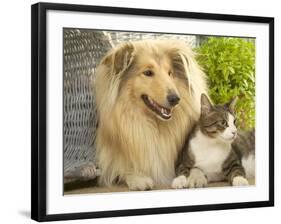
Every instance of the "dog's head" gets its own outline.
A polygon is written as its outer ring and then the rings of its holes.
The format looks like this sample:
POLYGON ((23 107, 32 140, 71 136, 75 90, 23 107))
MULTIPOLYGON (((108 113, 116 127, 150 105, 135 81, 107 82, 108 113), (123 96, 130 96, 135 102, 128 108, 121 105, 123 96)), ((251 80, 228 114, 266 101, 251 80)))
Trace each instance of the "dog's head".
POLYGON ((157 117, 162 120, 168 120, 172 117, 173 111, 181 103, 182 99, 183 89, 191 95, 192 89, 192 81, 191 76, 192 66, 197 66, 190 49, 186 44, 179 41, 141 41, 123 44, 113 50, 100 63, 108 69, 108 74, 111 78, 111 82, 115 89, 118 83, 118 96, 133 103, 135 108, 140 108, 151 115, 157 117))

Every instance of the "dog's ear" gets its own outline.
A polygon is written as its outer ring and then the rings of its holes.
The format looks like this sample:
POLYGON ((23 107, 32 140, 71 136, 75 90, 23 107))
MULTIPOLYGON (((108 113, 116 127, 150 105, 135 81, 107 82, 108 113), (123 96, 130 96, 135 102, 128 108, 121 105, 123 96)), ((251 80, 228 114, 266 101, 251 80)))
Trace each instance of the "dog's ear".
POLYGON ((179 48, 175 48, 171 53, 172 62, 174 71, 177 77, 183 80, 185 80, 188 85, 188 87, 191 94, 192 92, 192 75, 191 77, 192 70, 191 65, 192 67, 192 57, 189 56, 186 52, 179 48))
POLYGON ((109 67, 107 68, 111 68, 111 73, 114 74, 118 74, 125 71, 131 64, 134 58, 134 54, 135 48, 133 44, 129 42, 124 44, 123 44, 115 49, 114 49, 103 59, 101 63, 109 67))
MULTIPOLYGON (((183 42, 179 43, 176 43, 172 49, 171 47, 171 54, 173 67, 176 74, 178 78, 185 80, 188 86, 189 91, 190 95, 194 93, 194 88, 198 88, 196 83, 201 82, 199 77, 200 77, 204 78, 205 76, 202 70, 198 64, 197 63, 195 58, 195 54, 192 50, 190 46, 183 42)), ((199 99, 200 99, 200 95, 196 94, 199 99)), ((201 85, 204 82, 202 81, 201 85)))

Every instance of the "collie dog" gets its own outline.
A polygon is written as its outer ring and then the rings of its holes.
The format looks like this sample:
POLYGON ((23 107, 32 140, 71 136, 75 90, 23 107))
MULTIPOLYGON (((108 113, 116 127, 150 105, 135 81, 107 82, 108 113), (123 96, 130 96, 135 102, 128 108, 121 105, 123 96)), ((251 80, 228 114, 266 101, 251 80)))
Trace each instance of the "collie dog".
POLYGON ((200 109, 200 97, 202 93, 206 93, 206 83, 204 74, 196 62, 192 50, 186 43, 175 40, 149 40, 124 43, 108 52, 97 67, 94 86, 99 124, 97 130, 96 148, 97 152, 97 164, 101 171, 99 183, 104 186, 111 186, 112 184, 125 183, 130 190, 148 190, 156 186, 169 187, 175 175, 175 162, 182 147, 195 122, 199 119, 200 109))

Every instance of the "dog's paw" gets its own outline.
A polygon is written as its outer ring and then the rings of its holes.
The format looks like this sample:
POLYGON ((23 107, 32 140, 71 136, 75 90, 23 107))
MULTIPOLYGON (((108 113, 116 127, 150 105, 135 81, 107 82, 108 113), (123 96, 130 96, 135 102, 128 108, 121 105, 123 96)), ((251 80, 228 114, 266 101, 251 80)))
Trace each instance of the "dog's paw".
POLYGON ((153 188, 154 186, 153 180, 149 177, 143 176, 129 176, 131 177, 127 178, 127 183, 129 190, 138 190, 142 191, 145 190, 149 190, 153 188))
POLYGON ((187 187, 187 178, 183 175, 181 175, 173 179, 172 186, 172 188, 177 189, 181 189, 187 187))
POLYGON ((80 177, 85 180, 88 180, 96 178, 96 176, 98 176, 99 171, 94 164, 90 162, 89 164, 81 166, 77 171, 79 177, 80 177))
POLYGON ((232 183, 233 186, 248 186, 249 184, 248 180, 242 176, 237 176, 233 178, 232 183))
POLYGON ((197 188, 204 187, 206 186, 208 182, 206 177, 203 172, 199 169, 192 169, 188 178, 187 179, 187 187, 190 188, 197 188))

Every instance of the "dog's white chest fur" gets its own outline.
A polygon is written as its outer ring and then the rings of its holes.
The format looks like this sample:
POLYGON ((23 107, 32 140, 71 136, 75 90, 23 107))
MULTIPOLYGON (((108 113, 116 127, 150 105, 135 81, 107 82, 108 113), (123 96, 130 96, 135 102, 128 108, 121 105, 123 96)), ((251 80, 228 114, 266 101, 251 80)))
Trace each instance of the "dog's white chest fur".
POLYGON ((201 133, 201 131, 197 131, 196 135, 190 142, 190 149, 194 157, 195 161, 194 166, 200 168, 204 172, 207 177, 208 181, 219 181, 223 180, 222 170, 222 166, 224 162, 227 158, 229 154, 231 149, 231 145, 206 136, 201 133))

